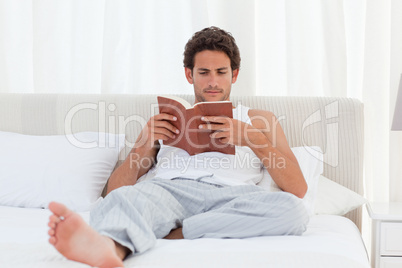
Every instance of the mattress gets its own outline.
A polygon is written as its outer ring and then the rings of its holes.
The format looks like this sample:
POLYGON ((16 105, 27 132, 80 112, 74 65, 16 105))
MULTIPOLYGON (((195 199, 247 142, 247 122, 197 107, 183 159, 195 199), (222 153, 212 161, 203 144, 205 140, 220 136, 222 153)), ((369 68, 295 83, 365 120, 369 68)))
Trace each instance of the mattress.
MULTIPOLYGON (((350 220, 344 217, 331 215, 316 215, 311 218, 306 232, 301 236, 281 236, 259 237, 244 239, 210 239, 206 238, 194 240, 159 240, 154 248, 142 254, 131 255, 124 261, 125 267, 310 267, 351 267, 355 268, 370 267, 366 250, 358 229, 350 220)), ((51 212, 45 209, 35 209, 17 208, 0 206, 0 261, 1 267, 89 267, 89 266, 68 260, 61 255, 48 243, 47 222, 51 212)), ((89 217, 89 212, 79 213, 88 223, 89 217)))

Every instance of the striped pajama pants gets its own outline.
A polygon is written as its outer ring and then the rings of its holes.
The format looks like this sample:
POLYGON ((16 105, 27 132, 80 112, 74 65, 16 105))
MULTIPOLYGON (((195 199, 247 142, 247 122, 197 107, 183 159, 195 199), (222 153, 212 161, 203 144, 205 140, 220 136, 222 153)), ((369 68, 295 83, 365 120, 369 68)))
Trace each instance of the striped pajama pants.
POLYGON ((90 225, 101 234, 109 237, 129 249, 134 253, 141 253, 153 247, 156 243, 156 239, 165 237, 172 229, 183 227, 182 231, 185 239, 207 238, 244 238, 258 236, 287 235, 301 235, 306 229, 309 217, 302 200, 289 193, 283 192, 268 192, 258 186, 253 185, 231 186, 224 186, 216 185, 199 180, 193 180, 182 178, 176 178, 169 180, 158 178, 138 183, 132 186, 121 187, 113 191, 91 211, 90 225))

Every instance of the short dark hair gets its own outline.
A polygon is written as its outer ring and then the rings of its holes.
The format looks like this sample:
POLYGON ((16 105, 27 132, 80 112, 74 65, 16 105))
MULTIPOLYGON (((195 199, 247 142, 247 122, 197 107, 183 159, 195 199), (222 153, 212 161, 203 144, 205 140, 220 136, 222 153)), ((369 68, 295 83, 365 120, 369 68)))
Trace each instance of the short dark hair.
POLYGON ((192 70, 193 70, 194 66, 194 58, 197 53, 206 50, 221 51, 225 53, 229 58, 231 63, 231 67, 232 71, 240 68, 240 63, 241 59, 239 50, 234 38, 230 33, 223 30, 217 27, 213 26, 204 29, 195 33, 192 37, 187 43, 185 47, 184 56, 184 61, 183 59, 184 66, 192 70))

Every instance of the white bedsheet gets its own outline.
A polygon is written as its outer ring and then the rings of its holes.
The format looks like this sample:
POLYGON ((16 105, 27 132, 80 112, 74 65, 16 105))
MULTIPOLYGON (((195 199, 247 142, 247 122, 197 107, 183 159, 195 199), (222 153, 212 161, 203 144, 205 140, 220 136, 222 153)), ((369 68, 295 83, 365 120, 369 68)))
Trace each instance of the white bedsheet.
MULTIPOLYGON (((141 255, 129 256, 124 262, 126 267, 309 267, 351 267, 355 268, 364 267, 370 267, 366 251, 359 232, 355 225, 347 218, 329 215, 313 216, 307 230, 302 237, 290 236, 260 237, 245 239, 209 239, 187 240, 158 240, 156 247, 141 255)), ((0 267, 90 267, 88 266, 67 260, 56 251, 48 242, 47 223, 50 212, 44 209, 28 209, 5 207, 0 206, 0 267)), ((87 222, 89 218, 89 213, 80 213, 87 222)))

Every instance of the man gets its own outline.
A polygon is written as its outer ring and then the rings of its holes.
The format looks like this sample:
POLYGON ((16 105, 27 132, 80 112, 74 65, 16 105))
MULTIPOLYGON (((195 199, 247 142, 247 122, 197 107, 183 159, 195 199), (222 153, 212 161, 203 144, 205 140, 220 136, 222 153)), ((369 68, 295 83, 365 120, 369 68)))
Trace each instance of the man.
MULTIPOLYGON (((69 259, 100 267, 110 267, 123 266, 122 260, 129 254, 144 252, 153 246, 158 238, 174 236, 189 239, 204 237, 227 238, 238 238, 263 235, 301 235, 304 231, 309 218, 301 200, 307 191, 307 186, 297 161, 288 145, 285 135, 271 112, 254 110, 240 105, 233 110, 234 118, 230 119, 218 116, 207 116, 202 119, 206 122, 198 127, 212 130, 211 138, 236 146, 236 156, 212 152, 191 156, 181 149, 163 145, 164 140, 179 134, 178 130, 171 123, 175 118, 169 114, 159 114, 152 117, 142 131, 127 159, 112 175, 109 181, 106 198, 91 213, 90 227, 78 215, 59 203, 50 203, 49 208, 54 213, 49 220, 49 241, 62 254, 69 259), (267 169, 274 181, 284 192, 270 193, 255 185, 262 177, 263 168, 267 169), (144 159, 157 163, 153 171, 156 178, 137 183, 137 179, 149 171, 150 167, 140 166, 144 159), (173 164, 173 156, 182 158, 190 163, 182 173, 173 164), (227 167, 218 167, 211 165, 210 159, 230 160, 227 167), (234 162, 248 159, 245 166, 233 165, 234 162), (272 166, 272 157, 282 162, 280 166, 272 166), (200 160, 204 161, 204 168, 194 165, 200 160), (168 168, 162 166, 166 161, 171 164, 168 168), (251 165, 257 158, 259 165, 251 165)), ((210 27, 194 34, 186 46, 184 56, 185 75, 189 83, 194 85, 195 103, 203 101, 222 101, 229 100, 232 83, 236 82, 239 73, 240 57, 234 38, 228 33, 216 27, 210 27)))

